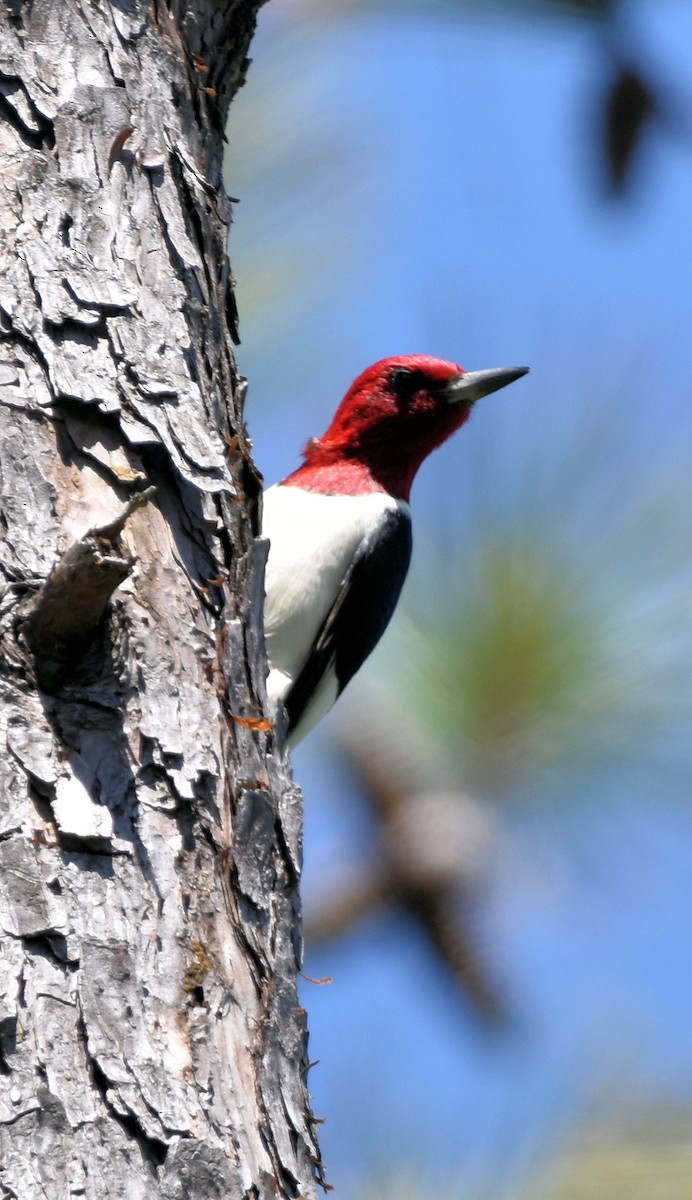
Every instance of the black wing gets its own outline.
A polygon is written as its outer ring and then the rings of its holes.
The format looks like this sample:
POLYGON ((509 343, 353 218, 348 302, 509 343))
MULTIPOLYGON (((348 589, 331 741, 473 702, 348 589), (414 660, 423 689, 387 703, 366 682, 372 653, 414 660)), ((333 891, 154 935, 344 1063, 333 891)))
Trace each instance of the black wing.
POLYGON ((362 540, 345 575, 334 603, 314 643, 305 665, 284 700, 289 720, 289 732, 295 729, 326 673, 332 668, 335 672, 339 695, 379 641, 395 609, 409 566, 412 545, 411 520, 406 509, 389 509, 382 522, 362 540))

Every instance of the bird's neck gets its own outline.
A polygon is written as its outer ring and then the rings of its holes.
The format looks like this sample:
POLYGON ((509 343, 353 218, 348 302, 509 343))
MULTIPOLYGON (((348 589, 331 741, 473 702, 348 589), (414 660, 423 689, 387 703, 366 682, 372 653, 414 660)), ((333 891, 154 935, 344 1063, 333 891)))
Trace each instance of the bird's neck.
POLYGON ((451 405, 406 413, 404 417, 383 422, 363 422, 357 409, 345 407, 348 395, 324 435, 309 442, 305 448, 303 465, 282 482, 286 485, 326 494, 360 495, 380 492, 408 502, 414 477, 423 460, 469 418, 469 405, 451 405))
POLYGON ((372 465, 357 458, 339 458, 333 461, 312 460, 308 459, 302 466, 282 481, 283 486, 289 486, 327 495, 350 495, 357 496, 375 493, 384 493, 408 502, 417 463, 409 469, 399 464, 372 465))

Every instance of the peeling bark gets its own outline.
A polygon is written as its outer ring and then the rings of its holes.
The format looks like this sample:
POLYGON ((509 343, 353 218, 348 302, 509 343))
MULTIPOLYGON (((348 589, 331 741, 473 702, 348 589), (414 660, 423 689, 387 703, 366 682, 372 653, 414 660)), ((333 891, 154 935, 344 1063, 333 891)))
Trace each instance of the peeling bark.
MULTIPOLYGON (((321 1173, 306 1089, 306 1029, 297 996, 302 800, 267 715, 261 629, 264 547, 255 540, 260 487, 242 423, 242 388, 232 351, 236 318, 225 246, 231 211, 221 185, 222 132, 227 105, 242 80, 259 0, 8 0, 0 17, 0 538, 0 1197, 113 1199, 313 1196, 321 1173), (46 597, 46 582, 69 550, 110 529, 122 575, 101 619, 91 606, 91 627, 69 647, 69 672, 48 678, 39 668, 52 649, 26 621, 46 597), (132 504, 149 487, 157 489, 147 505, 132 504)), ((65 629, 79 623, 80 588, 59 611, 65 629)))

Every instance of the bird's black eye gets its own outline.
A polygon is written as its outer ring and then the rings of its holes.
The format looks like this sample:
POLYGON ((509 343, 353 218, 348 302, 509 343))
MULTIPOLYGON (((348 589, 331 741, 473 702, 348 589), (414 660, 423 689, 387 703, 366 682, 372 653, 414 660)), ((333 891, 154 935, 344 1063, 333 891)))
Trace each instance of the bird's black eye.
POLYGON ((398 368, 393 370, 390 376, 390 385, 394 393, 398 396, 403 398, 411 396, 425 385, 425 377, 423 372, 409 369, 410 368, 398 368))

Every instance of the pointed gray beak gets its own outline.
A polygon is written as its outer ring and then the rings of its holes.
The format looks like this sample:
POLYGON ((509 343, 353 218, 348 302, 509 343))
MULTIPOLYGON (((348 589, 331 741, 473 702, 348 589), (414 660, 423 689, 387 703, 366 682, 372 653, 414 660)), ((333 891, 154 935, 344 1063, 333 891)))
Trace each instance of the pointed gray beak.
POLYGON ((464 373, 449 382, 442 393, 449 404, 463 403, 471 405, 484 396, 502 388, 525 375, 528 371, 529 367, 515 367, 513 368, 496 368, 464 373))

